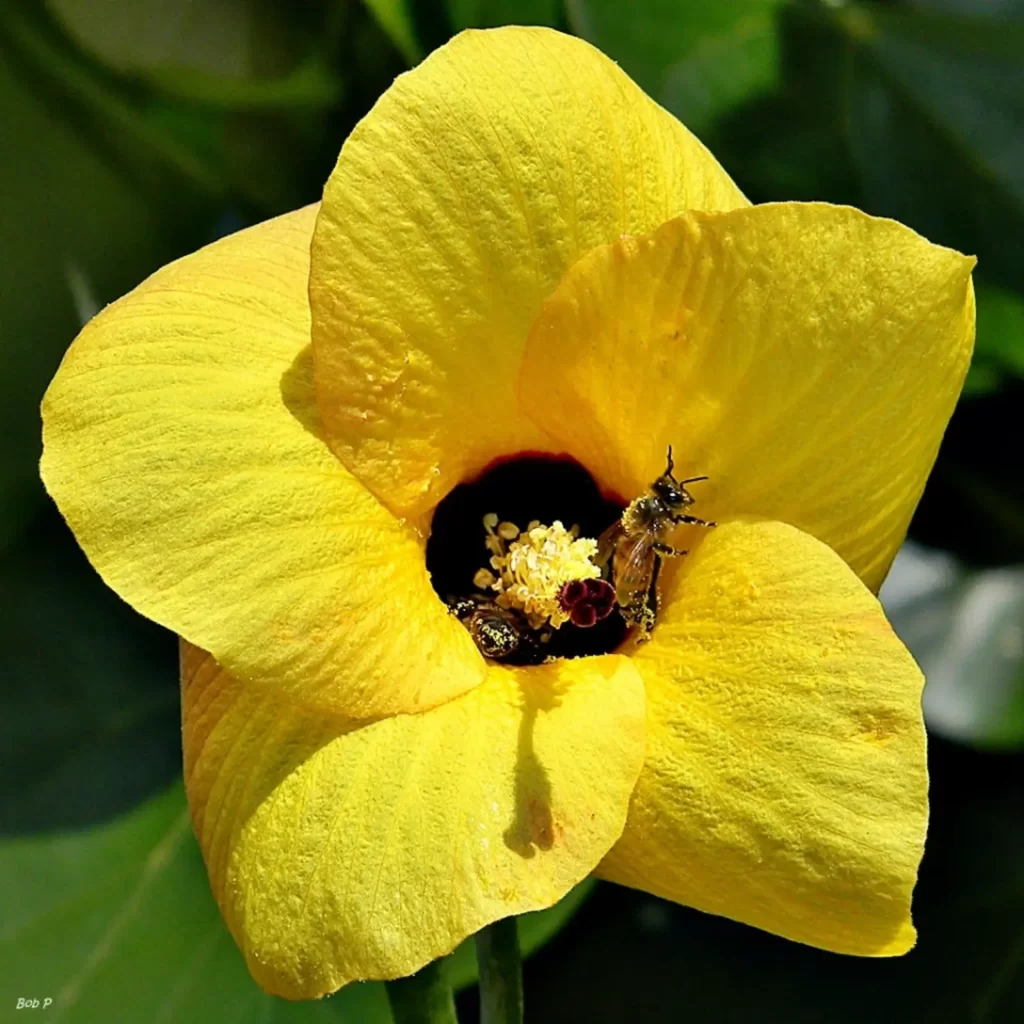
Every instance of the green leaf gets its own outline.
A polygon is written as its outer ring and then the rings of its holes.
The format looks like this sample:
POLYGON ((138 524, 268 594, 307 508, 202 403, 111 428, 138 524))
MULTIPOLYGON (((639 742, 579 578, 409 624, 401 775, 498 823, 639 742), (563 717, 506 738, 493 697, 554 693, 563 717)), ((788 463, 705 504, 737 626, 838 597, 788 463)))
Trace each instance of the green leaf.
POLYGON ((145 154, 156 156, 120 120, 111 121, 122 145, 135 137, 131 165, 121 164, 106 140, 80 112, 106 103, 106 96, 32 32, 24 7, 7 5, 0 15, 0 122, 4 127, 4 155, 0 163, 0 191, 4 204, 0 234, 0 376, 5 386, 5 399, 0 404, 0 550, 30 521, 44 498, 37 467, 40 448, 39 401, 66 348, 81 326, 82 298, 87 291, 94 306, 110 302, 161 264, 201 240, 207 224, 205 199, 191 188, 188 174, 169 173, 150 180, 165 198, 161 207, 151 202, 140 188, 145 154))
POLYGON ((142 73, 161 68, 187 68, 235 79, 243 79, 260 73, 259 54, 254 45, 260 17, 270 9, 256 0, 204 0, 182 3, 178 0, 106 0, 101 5, 89 0, 46 0, 48 9, 80 45, 113 69, 128 73, 142 73))
POLYGON ((147 77, 157 89, 178 99, 227 110, 248 111, 271 111, 303 110, 335 107, 343 99, 344 86, 317 57, 312 57, 289 74, 279 78, 236 81, 196 71, 164 70, 153 69, 147 77))
POLYGON ((326 107, 335 104, 341 96, 341 83, 310 50, 311 42, 302 31, 302 20, 282 6, 258 0, 205 0, 183 4, 175 0, 108 0, 100 6, 90 0, 47 0, 48 9, 80 47, 112 70, 146 80, 165 93, 184 100, 233 110, 265 110, 326 107))
POLYGON ((1009 18, 1024 18, 1024 0, 904 0, 907 6, 932 11, 945 11, 951 13, 969 14, 980 17, 1009 18))
POLYGON ((455 29, 495 27, 505 25, 537 25, 557 27, 561 20, 561 3, 557 0, 447 0, 449 17, 455 29))
POLYGON ((980 397, 998 390, 1002 382, 1002 375, 991 365, 984 363, 974 362, 969 368, 963 387, 962 395, 967 398, 980 397))
POLYGON ((163 787, 180 772, 180 722, 175 639, 131 611, 97 577, 56 515, 51 513, 0 558, 0 677, 6 682, 0 694, 0 749, 4 749, 4 770, 0 780, 0 834, 81 826, 122 812, 163 787))
POLYGON ((45 1019, 83 1024, 106 1024, 111 1021, 145 1021, 152 1024, 215 1020, 220 1024, 331 1022, 387 1024, 391 1019, 382 985, 353 985, 320 1002, 290 1003, 265 995, 252 980, 210 894, 180 783, 123 818, 88 831, 0 843, 0 874, 5 880, 4 922, 0 934, 0 956, 5 964, 0 1002, 12 1008, 19 997, 54 999, 45 1019))
POLYGON ((196 216, 196 202, 223 199, 226 185, 215 169, 195 153, 149 124, 137 98, 117 85, 108 74, 81 54, 36 5, 0 5, 0 47, 6 48, 17 73, 50 109, 50 117, 57 116, 93 150, 99 150, 108 161, 112 161, 127 185, 143 188, 150 196, 161 196, 165 214, 196 216))
POLYGON ((753 202, 782 201, 822 201, 858 204, 861 192, 841 118, 837 115, 843 94, 842 69, 846 44, 837 33, 827 33, 821 28, 825 19, 809 17, 803 4, 781 4, 776 14, 781 79, 776 88, 733 111, 718 124, 710 142, 714 153, 753 202))
POLYGON ((411 12, 407 0, 363 0, 385 32, 410 65, 415 65, 423 56, 415 34, 411 12))
POLYGON ((979 394, 995 390, 1007 376, 1024 377, 1024 296, 978 281, 976 285, 977 313, 977 338, 974 357, 965 390, 970 394, 979 394))
POLYGON ((718 0, 714 3, 681 3, 677 0, 642 0, 628 5, 614 0, 567 0, 566 6, 573 29, 615 59, 652 97, 668 108, 699 134, 712 128, 720 117, 771 88, 778 78, 778 48, 774 16, 782 0, 718 0))
POLYGON ((972 572, 960 566, 952 556, 907 543, 901 551, 880 594, 892 625, 914 655, 927 679, 923 703, 928 725, 935 733, 983 748, 1024 748, 1024 566, 972 572))
POLYGON ((1024 251, 1019 240, 1024 234, 1024 137, 1019 130, 1024 110, 1024 21, 862 5, 840 8, 828 17, 845 39, 849 55, 843 117, 862 180, 867 208, 910 224, 931 239, 979 256, 981 270, 993 279, 1013 286, 1024 273, 1024 251))

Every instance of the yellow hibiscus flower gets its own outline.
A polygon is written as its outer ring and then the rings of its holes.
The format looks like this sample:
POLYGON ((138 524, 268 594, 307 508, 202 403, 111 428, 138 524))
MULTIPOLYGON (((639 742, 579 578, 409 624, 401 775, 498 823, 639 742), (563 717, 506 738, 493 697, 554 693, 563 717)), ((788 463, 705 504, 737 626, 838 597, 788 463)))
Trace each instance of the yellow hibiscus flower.
POLYGON ((824 203, 751 206, 702 145, 593 47, 546 29, 464 32, 395 83, 348 138, 320 203, 242 231, 166 267, 96 317, 73 343, 44 401, 43 479, 94 565, 125 601, 181 635, 185 776, 193 820, 219 906, 259 984, 290 999, 321 996, 353 980, 408 975, 494 920, 551 905, 590 873, 826 949, 861 955, 901 954, 915 941, 908 911, 928 818, 921 675, 873 597, 906 531, 967 369, 973 338, 972 259, 930 244, 902 225, 824 203), (425 556, 433 513, 444 497, 497 461, 525 452, 571 455, 606 493, 633 498, 659 473, 672 443, 679 477, 706 474, 696 509, 721 525, 692 538, 689 557, 665 561, 659 618, 649 644, 522 668, 488 662, 433 587, 425 556))

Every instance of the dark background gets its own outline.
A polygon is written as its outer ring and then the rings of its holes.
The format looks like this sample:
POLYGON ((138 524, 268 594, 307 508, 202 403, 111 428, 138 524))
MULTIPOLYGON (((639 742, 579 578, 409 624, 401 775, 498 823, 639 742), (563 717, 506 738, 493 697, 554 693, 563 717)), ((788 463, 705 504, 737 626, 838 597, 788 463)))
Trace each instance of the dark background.
MULTIPOLYGON (((911 533, 920 545, 901 556, 883 596, 895 624, 927 671, 933 820, 915 908, 920 944, 905 958, 878 962, 833 956, 612 886, 595 886, 571 921, 525 967, 529 1021, 1005 1022, 1024 1022, 1024 487, 1021 416, 1024 393, 1024 0, 906 0, 900 3, 804 3, 767 0, 318 0, 302 3, 268 0, 0 0, 0 449, 0 1021, 34 1017, 72 1021, 388 1021, 381 987, 360 985, 321 1003, 290 1005, 263 995, 251 981, 213 905, 183 807, 175 640, 133 614, 94 576, 38 482, 39 399, 80 323, 161 264, 237 227, 316 199, 348 131, 397 74, 463 26, 546 23, 591 39, 703 139, 753 201, 823 198, 901 219, 934 240, 977 255, 978 341, 975 362, 911 533), (50 997, 50 1008, 16 1010, 18 1000, 50 997)), ((530 947, 551 935, 573 908, 561 907, 522 926, 530 947)), ((471 981, 471 956, 463 949, 450 968, 462 985, 471 981)), ((475 993, 468 987, 459 998, 464 1020, 475 1020, 475 993)))

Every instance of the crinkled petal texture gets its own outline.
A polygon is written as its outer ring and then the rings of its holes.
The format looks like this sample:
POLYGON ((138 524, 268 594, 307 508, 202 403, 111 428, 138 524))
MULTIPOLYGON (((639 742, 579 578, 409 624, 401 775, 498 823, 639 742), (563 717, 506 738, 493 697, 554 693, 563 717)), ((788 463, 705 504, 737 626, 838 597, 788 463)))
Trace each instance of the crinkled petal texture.
POLYGON ((733 183, 696 138, 646 96, 613 62, 581 40, 545 29, 515 27, 460 35, 396 81, 349 137, 327 184, 314 238, 310 287, 318 396, 331 443, 345 464, 391 508, 402 514, 419 513, 496 457, 551 445, 517 407, 513 388, 530 325, 567 269, 587 251, 627 233, 647 232, 686 209, 726 210, 747 204, 733 183))
POLYGON ((895 955, 914 945, 909 905, 925 836, 927 812, 925 737, 920 706, 923 677, 887 622, 877 601, 832 550, 787 524, 767 522, 725 524, 712 532, 682 566, 674 563, 663 593, 664 607, 652 641, 634 655, 647 690, 648 724, 646 763, 634 793, 625 833, 599 871, 605 877, 811 945, 854 955, 895 955))
POLYGON ((432 711, 358 724, 309 712, 231 678, 204 652, 185 646, 182 670, 185 771, 191 811, 217 900, 255 978, 267 991, 290 998, 319 997, 354 979, 402 977, 454 948, 461 940, 494 920, 551 905, 590 873, 620 835, 643 759, 645 724, 643 683, 630 659, 615 655, 517 670, 494 666, 480 687, 432 711))
POLYGON ((298 702, 350 717, 417 710, 437 704, 482 682, 487 668, 468 635, 434 594, 424 565, 424 539, 385 509, 343 468, 324 442, 314 402, 306 288, 315 208, 311 207, 240 232, 164 268, 92 320, 72 345, 44 399, 43 480, 91 561, 111 587, 138 610, 208 650, 240 678, 267 684, 298 702))
POLYGON ((710 481, 694 485, 698 513, 714 520, 750 514, 789 522, 832 546, 870 587, 877 590, 905 534, 969 366, 974 336, 974 306, 970 275, 975 260, 934 245, 899 224, 844 207, 786 202, 716 214, 688 213, 644 237, 621 240, 587 255, 567 275, 531 330, 520 383, 520 397, 528 414, 605 485, 628 498, 663 470, 666 444, 674 444, 678 476, 708 474, 710 481))

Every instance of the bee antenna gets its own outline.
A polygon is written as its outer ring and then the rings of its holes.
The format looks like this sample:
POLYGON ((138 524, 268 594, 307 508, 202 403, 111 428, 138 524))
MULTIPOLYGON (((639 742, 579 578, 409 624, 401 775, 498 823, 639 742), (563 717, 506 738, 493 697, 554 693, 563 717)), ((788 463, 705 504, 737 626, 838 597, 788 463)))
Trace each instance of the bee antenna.
POLYGON ((703 475, 689 478, 679 482, 681 486, 683 485, 695 482, 705 481, 709 479, 709 477, 705 475, 703 475))
POLYGON ((669 444, 667 450, 667 467, 666 472, 669 476, 672 474, 674 467, 672 444, 669 444))

